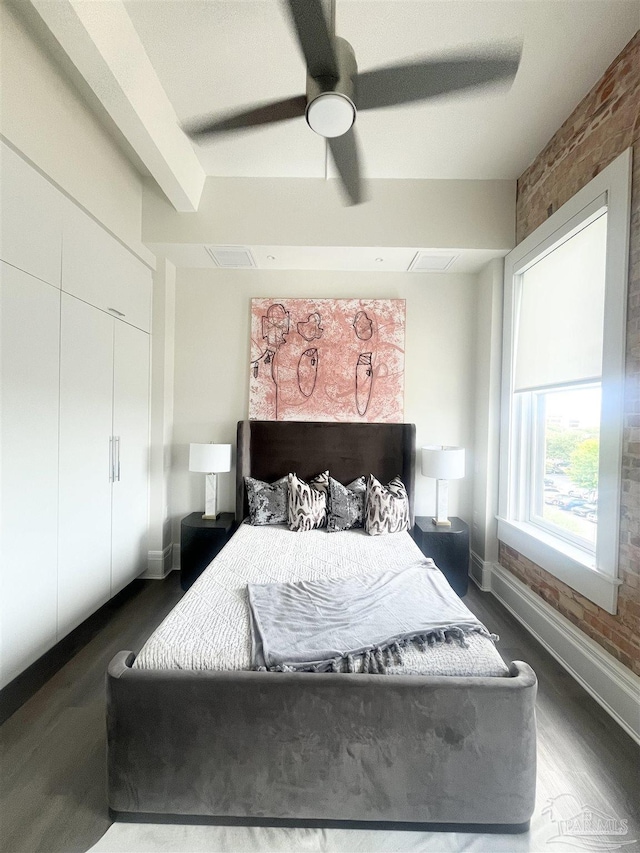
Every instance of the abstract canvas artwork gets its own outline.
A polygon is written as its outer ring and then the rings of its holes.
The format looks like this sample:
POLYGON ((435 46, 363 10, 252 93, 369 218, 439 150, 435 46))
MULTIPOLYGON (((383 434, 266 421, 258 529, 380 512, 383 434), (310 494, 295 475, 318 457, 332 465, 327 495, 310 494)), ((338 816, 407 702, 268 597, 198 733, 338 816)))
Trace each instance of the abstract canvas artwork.
POLYGON ((249 418, 260 420, 403 422, 405 317, 405 301, 398 299, 275 299, 255 298, 251 304, 251 342, 249 418))

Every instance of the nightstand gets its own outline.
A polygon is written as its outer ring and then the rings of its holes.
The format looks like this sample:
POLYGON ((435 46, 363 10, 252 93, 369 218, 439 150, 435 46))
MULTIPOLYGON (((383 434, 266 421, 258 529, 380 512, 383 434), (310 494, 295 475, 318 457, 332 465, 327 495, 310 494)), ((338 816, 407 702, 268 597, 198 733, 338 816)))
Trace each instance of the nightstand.
POLYGON ((194 582, 228 541, 234 529, 235 523, 235 517, 233 513, 221 513, 219 519, 202 519, 202 512, 194 512, 182 519, 181 526, 180 553, 180 563, 181 585, 183 590, 187 590, 194 582))
POLYGON ((412 534, 414 539, 426 557, 431 557, 446 577, 449 583, 460 598, 466 594, 468 586, 468 575, 470 554, 469 545, 469 531, 468 526, 462 519, 455 517, 450 518, 451 527, 438 527, 432 521, 431 517, 416 517, 412 534))

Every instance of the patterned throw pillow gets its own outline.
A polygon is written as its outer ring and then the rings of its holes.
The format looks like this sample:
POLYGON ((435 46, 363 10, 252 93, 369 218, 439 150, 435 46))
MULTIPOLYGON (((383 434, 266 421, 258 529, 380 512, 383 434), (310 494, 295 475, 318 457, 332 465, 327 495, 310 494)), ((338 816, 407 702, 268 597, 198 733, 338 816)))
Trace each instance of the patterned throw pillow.
POLYGON ((288 520, 289 528, 293 531, 305 531, 327 526, 327 499, 329 483, 329 472, 325 471, 313 478, 307 483, 299 478, 294 474, 289 474, 288 479, 289 490, 288 503, 288 520))
POLYGON ((329 477, 328 513, 327 528, 329 532, 333 532, 363 527, 364 521, 364 512, 366 488, 366 481, 363 475, 346 486, 329 477))
POLYGON ((249 524, 254 525, 266 525, 286 523, 288 519, 288 477, 286 476, 271 484, 249 477, 244 477, 249 507, 249 524))
POLYGON ((368 475, 365 507, 365 531, 371 535, 375 535, 399 532, 409 529, 409 504, 406 489, 400 478, 396 475, 385 488, 373 475, 368 475))

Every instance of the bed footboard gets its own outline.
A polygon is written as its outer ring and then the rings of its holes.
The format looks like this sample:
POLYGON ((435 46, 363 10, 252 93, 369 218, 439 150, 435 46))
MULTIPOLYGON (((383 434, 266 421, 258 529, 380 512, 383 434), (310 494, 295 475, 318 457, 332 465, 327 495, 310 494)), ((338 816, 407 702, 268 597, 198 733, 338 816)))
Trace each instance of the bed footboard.
POLYGON ((536 676, 526 663, 513 662, 508 678, 480 678, 290 673, 229 672, 132 669, 132 652, 119 652, 109 666, 107 678, 108 778, 109 806, 116 815, 147 814, 228 818, 317 821, 385 821, 442 824, 506 825, 525 830, 534 807, 536 763, 535 712, 536 676))

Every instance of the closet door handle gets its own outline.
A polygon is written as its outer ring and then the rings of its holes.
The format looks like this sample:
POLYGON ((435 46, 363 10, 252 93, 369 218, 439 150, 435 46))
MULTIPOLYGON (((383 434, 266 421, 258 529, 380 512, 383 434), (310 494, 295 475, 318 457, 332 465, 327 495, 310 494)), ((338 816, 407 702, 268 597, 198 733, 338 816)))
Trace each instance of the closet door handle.
POLYGON ((113 436, 109 436, 109 482, 113 482, 115 474, 114 461, 114 445, 113 436))
POLYGON ((120 436, 116 436, 114 440, 115 440, 116 455, 116 471, 114 479, 119 482, 121 480, 120 469, 120 436))
POLYGON ((113 313, 114 314, 119 317, 126 317, 125 313, 121 312, 118 310, 114 308, 108 307, 108 311, 113 313))

